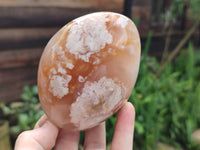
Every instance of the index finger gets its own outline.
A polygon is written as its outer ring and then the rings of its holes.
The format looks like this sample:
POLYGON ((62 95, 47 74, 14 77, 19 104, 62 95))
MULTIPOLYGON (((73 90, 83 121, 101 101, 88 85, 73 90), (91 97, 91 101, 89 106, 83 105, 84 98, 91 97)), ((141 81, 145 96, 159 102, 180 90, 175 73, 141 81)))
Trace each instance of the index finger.
POLYGON ((114 134, 111 146, 111 150, 118 150, 116 149, 123 150, 132 150, 133 144, 133 136, 134 130, 135 114, 135 110, 133 106, 130 102, 127 102, 119 111, 117 115, 117 120, 116 122, 114 134))

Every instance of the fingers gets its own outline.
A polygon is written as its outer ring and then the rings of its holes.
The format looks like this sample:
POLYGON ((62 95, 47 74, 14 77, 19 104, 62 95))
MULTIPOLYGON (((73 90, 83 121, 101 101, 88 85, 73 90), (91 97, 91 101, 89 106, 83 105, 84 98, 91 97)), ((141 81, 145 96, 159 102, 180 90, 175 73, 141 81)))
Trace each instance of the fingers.
POLYGON ((42 127, 44 124, 48 119, 46 115, 43 115, 37 122, 35 125, 34 129, 36 129, 42 127))
POLYGON ((48 150, 52 149, 55 144, 56 139, 58 134, 58 128, 48 120, 46 116, 42 116, 40 120, 37 122, 34 130, 26 131, 22 132, 18 137, 16 141, 15 148, 15 150, 37 150, 48 150))
POLYGON ((133 138, 134 128, 135 114, 135 110, 132 104, 128 102, 119 110, 119 111, 117 115, 117 120, 116 122, 114 134, 111 146, 111 150, 132 150, 133 144, 133 138))
POLYGON ((93 128, 89 129, 85 132, 84 150, 105 150, 106 148, 106 144, 105 129, 105 122, 104 122, 99 125, 93 128))
POLYGON ((79 140, 80 132, 76 131, 76 132, 71 131, 67 131, 63 129, 61 129, 58 136, 56 143, 55 150, 78 150, 79 140))

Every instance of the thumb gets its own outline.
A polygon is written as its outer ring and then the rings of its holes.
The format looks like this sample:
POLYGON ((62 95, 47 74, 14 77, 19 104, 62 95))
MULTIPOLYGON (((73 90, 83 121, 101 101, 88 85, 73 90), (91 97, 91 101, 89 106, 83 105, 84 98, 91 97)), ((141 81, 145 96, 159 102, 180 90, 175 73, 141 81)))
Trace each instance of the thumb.
POLYGON ((15 150, 49 150, 53 148, 55 144, 59 129, 52 123, 49 121, 46 115, 43 115, 40 119, 36 124, 35 128, 32 130, 22 132, 18 137, 16 141, 15 148, 15 150))

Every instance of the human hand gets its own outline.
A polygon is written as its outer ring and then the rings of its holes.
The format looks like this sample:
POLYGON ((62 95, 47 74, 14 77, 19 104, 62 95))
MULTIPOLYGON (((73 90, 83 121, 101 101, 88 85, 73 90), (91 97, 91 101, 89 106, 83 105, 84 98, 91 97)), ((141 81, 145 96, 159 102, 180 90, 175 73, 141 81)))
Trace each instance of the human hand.
MULTIPOLYGON (((50 150, 54 147, 55 150, 78 150, 79 141, 79 137, 80 133, 78 131, 76 132, 65 131, 64 129, 60 129, 50 122, 45 114, 36 124, 34 129, 32 130, 22 132, 18 137, 16 141, 15 150, 50 150)), ((133 144, 134 123, 135 121, 135 112, 134 108, 132 104, 127 101, 122 108, 118 111, 117 115, 117 119, 115 127, 114 134, 111 146, 111 150, 132 150, 133 144)), ((106 150, 105 121, 99 125, 93 128, 86 130, 85 133, 84 150, 106 150)))

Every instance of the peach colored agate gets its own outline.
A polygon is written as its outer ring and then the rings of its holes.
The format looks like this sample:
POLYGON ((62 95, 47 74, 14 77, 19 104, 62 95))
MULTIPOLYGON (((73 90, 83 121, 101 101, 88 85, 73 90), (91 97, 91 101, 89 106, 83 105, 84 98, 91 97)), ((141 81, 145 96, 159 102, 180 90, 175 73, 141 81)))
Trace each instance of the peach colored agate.
POLYGON ((125 16, 116 13, 108 12, 99 12, 86 15, 76 19, 66 25, 57 32, 48 43, 42 55, 40 62, 38 73, 38 85, 40 102, 45 112, 51 121, 61 128, 64 128, 70 130, 84 130, 95 126, 109 117, 118 110, 129 97, 135 84, 138 72, 140 59, 140 40, 138 32, 133 22, 125 16))

